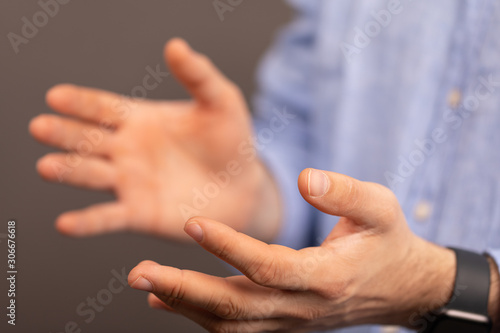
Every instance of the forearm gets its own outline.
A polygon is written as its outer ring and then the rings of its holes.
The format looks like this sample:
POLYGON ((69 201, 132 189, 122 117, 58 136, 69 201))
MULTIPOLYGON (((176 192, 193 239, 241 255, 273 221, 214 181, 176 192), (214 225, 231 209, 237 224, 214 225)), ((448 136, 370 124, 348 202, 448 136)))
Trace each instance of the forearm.
POLYGON ((397 319, 390 318, 381 324, 396 324, 407 327, 414 330, 420 330, 427 327, 427 321, 434 321, 438 312, 450 299, 453 295, 453 290, 456 267, 456 262, 454 253, 450 250, 415 236, 416 240, 409 254, 406 262, 408 266, 405 270, 409 274, 402 278, 404 286, 397 288, 400 292, 395 295, 396 301, 396 311, 401 311, 397 319))
MULTIPOLYGON (((454 255, 450 255, 450 250, 424 241, 424 245, 421 250, 423 255, 419 255, 420 258, 427 258, 422 262, 427 262, 426 269, 421 271, 421 274, 416 274, 416 278, 420 277, 420 281, 414 284, 420 286, 418 294, 424 295, 419 298, 421 302, 416 309, 412 316, 410 316, 409 327, 415 329, 414 323, 419 324, 423 323, 421 319, 433 321, 437 311, 448 303, 452 295, 453 286, 455 279, 456 264, 454 255)), ((493 258, 487 257, 490 264, 491 279, 488 310, 493 323, 492 333, 500 333, 500 276, 498 267, 493 258)))

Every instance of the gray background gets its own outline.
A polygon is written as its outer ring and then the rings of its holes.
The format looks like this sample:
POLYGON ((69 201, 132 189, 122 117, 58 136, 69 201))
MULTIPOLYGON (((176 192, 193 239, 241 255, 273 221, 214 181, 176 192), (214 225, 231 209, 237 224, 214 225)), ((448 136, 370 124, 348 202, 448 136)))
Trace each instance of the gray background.
MULTIPOLYGON (((53 227, 53 221, 59 213, 109 199, 109 195, 91 192, 43 182, 35 172, 35 161, 51 149, 37 143, 27 134, 28 121, 37 114, 50 111, 44 104, 44 92, 55 83, 66 82, 97 87, 129 95, 131 89, 142 82, 146 66, 163 63, 162 51, 165 41, 174 36, 184 37, 197 49, 211 57, 222 70, 242 88, 248 99, 254 90, 254 71, 259 58, 271 41, 276 29, 291 17, 290 9, 281 1, 257 0, 245 1, 233 11, 226 13, 224 22, 220 21, 210 0, 118 1, 72 1, 60 7, 59 13, 49 21, 27 45, 21 45, 19 54, 15 54, 7 38, 9 32, 20 34, 23 15, 31 19, 40 8, 36 1, 5 0, 0 3, 0 234, 6 234, 8 219, 17 219, 18 237, 17 325, 12 327, 6 323, 7 285, 3 277, 0 283, 0 332, 63 332, 67 321, 76 321, 84 332, 196 332, 202 330, 184 318, 148 308, 145 293, 126 288, 88 324, 75 312, 77 305, 107 287, 112 269, 121 270, 124 266, 128 271, 143 259, 218 275, 228 274, 220 262, 197 248, 141 235, 117 234, 76 240, 59 235, 53 227)), ((173 99, 188 96, 170 76, 147 97, 173 99)), ((0 277, 5 275, 7 254, 5 239, 0 238, 0 277)))

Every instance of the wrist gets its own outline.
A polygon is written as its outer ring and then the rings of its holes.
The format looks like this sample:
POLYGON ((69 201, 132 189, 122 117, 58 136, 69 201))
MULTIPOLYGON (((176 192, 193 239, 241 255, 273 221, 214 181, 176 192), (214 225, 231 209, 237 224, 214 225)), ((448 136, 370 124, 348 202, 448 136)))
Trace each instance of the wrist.
POLYGON ((456 258, 454 252, 451 250, 426 241, 422 239, 419 239, 420 246, 418 252, 414 251, 419 258, 416 267, 413 268, 417 279, 410 288, 414 288, 416 292, 412 297, 416 300, 413 304, 413 310, 409 317, 405 318, 403 325, 413 329, 420 329, 430 321, 434 321, 438 314, 440 309, 447 304, 452 297, 454 288, 456 269, 456 258))
POLYGON ((489 298, 488 310, 493 323, 492 333, 499 333, 500 331, 500 285, 500 278, 499 269, 493 258, 487 257, 490 264, 491 280, 489 298))
MULTIPOLYGON (((491 332, 497 333, 500 332, 499 321, 500 300, 499 279, 498 267, 492 258, 488 256, 488 263, 477 254, 471 253, 467 251, 457 249, 456 252, 454 267, 452 271, 457 273, 450 280, 449 270, 443 269, 439 270, 443 280, 440 288, 437 283, 429 283, 429 286, 434 286, 437 294, 441 288, 447 289, 448 281, 452 281, 452 291, 447 298, 441 292, 441 297, 428 298, 424 302, 424 309, 427 308, 427 312, 421 315, 422 322, 422 327, 411 327, 414 328, 423 328, 434 322, 433 329, 440 327, 439 332, 446 331, 453 325, 465 325, 465 331, 469 332, 472 328, 467 325, 472 325, 479 331, 483 332, 489 331, 485 316, 488 315, 492 320, 491 332), (459 313, 469 313, 476 314, 481 319, 466 319, 466 323, 460 323, 460 320, 464 320, 459 313), (469 320, 473 320, 476 324, 467 324, 469 320), (471 286, 471 291, 465 290, 466 286, 471 286), (457 258, 461 266, 457 268, 457 258), (458 277, 458 282, 454 282, 456 277, 458 277), (488 297, 488 304, 486 304, 486 297, 488 297), (490 274, 489 280, 486 274, 490 274), (447 309, 443 312, 442 308, 447 309)), ((443 266, 447 266, 449 262, 443 255, 443 266)), ((444 250, 451 251, 442 247, 440 252, 444 255, 444 250)))
POLYGON ((269 172, 262 162, 258 159, 252 166, 255 176, 253 184, 257 185, 253 197, 254 205, 243 231, 247 234, 258 239, 271 243, 278 233, 281 225, 282 211, 281 199, 277 185, 269 172))

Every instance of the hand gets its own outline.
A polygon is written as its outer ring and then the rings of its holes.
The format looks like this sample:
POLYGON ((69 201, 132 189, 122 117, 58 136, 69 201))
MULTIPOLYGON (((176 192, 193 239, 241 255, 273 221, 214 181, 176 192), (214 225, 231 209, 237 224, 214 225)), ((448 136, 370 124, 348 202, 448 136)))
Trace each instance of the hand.
POLYGON ((241 271, 245 275, 222 278, 191 271, 162 266, 150 261, 142 262, 129 273, 129 284, 134 288, 151 292, 149 302, 152 307, 161 308, 181 314, 214 332, 308 331, 364 324, 392 324, 413 327, 427 311, 439 308, 447 302, 451 296, 454 281, 455 259, 453 252, 424 241, 410 231, 397 201, 392 192, 378 184, 362 182, 336 173, 307 169, 300 174, 298 183, 300 191, 305 200, 325 213, 342 216, 322 245, 297 251, 283 246, 265 244, 217 222, 199 217, 189 219, 184 230, 204 248, 241 271))
POLYGON ((177 39, 169 42, 165 49, 165 57, 172 72, 193 96, 193 101, 152 101, 128 98, 104 91, 68 85, 58 85, 47 93, 47 104, 62 115, 40 115, 31 121, 30 130, 33 136, 42 143, 65 150, 69 153, 48 154, 39 161, 37 167, 41 176, 50 181, 59 181, 70 185, 98 190, 113 190, 117 198, 114 202, 94 205, 85 209, 62 214, 57 220, 57 228, 68 235, 81 236, 126 229, 179 238, 187 238, 181 228, 189 216, 204 214, 231 223, 233 228, 244 229, 256 208, 257 197, 266 176, 264 169, 257 160, 253 147, 249 113, 239 89, 219 72, 206 57, 192 51, 184 41, 177 39))

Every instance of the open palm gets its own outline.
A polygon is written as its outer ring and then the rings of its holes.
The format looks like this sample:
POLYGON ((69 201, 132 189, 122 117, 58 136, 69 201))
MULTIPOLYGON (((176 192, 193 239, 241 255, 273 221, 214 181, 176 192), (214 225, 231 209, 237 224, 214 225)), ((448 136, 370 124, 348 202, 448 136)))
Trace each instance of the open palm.
POLYGON ((40 142, 68 151, 45 155, 38 163, 38 171, 45 179, 97 190, 113 190, 118 200, 62 214, 57 221, 58 229, 67 234, 80 236, 125 229, 183 238, 182 226, 189 215, 202 214, 223 220, 229 220, 236 229, 247 221, 236 217, 249 216, 244 212, 252 209, 252 198, 257 186, 256 180, 262 170, 255 158, 251 141, 250 117, 243 98, 237 87, 221 74, 206 57, 194 52, 183 40, 171 40, 165 49, 165 57, 172 72, 193 96, 193 101, 152 101, 129 98, 99 90, 68 85, 58 85, 47 93, 47 104, 61 115, 40 115, 30 123, 30 132, 40 142))

